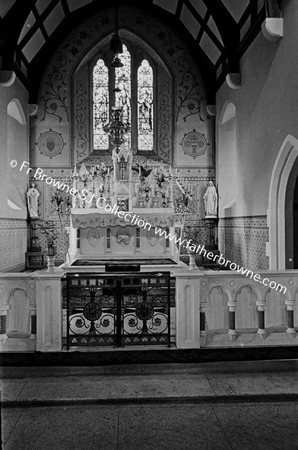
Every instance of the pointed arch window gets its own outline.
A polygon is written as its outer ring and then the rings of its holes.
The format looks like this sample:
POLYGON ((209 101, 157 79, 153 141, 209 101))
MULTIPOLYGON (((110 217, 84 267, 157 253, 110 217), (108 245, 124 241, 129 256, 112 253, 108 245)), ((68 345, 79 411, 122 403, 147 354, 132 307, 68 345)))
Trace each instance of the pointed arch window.
POLYGON ((97 150, 109 150, 109 136, 103 131, 103 127, 109 120, 109 110, 113 105, 121 107, 123 112, 122 119, 131 123, 131 131, 129 134, 129 142, 140 151, 152 151, 154 144, 154 71, 148 59, 141 60, 135 57, 133 49, 131 53, 123 43, 123 52, 119 56, 123 66, 113 68, 109 63, 107 66, 103 58, 98 59, 93 69, 93 148, 97 150))
POLYGON ((116 106, 122 107, 124 121, 131 121, 131 57, 129 52, 123 43, 123 52, 121 55, 121 60, 123 67, 115 68, 115 85, 116 89, 115 96, 115 102, 116 106))
POLYGON ((138 91, 138 148, 141 150, 151 150, 153 147, 153 71, 148 61, 144 59, 138 69, 137 79, 138 91))
POLYGON ((104 60, 100 58, 97 62, 93 69, 93 145, 95 149, 100 150, 105 150, 109 148, 109 139, 107 134, 103 131, 103 127, 104 123, 108 122, 109 118, 109 74, 107 66, 105 64, 104 60))

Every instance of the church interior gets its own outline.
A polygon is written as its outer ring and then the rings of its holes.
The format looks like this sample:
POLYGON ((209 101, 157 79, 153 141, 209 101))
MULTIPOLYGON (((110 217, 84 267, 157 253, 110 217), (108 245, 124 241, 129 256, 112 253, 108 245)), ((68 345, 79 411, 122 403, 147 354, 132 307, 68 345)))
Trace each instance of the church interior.
POLYGON ((0 250, 0 352, 59 352, 63 349, 114 348, 122 347, 192 349, 225 348, 286 349, 297 346, 298 312, 298 192, 297 79, 298 4, 296 0, 101 0, 6 0, 0 2, 0 250))

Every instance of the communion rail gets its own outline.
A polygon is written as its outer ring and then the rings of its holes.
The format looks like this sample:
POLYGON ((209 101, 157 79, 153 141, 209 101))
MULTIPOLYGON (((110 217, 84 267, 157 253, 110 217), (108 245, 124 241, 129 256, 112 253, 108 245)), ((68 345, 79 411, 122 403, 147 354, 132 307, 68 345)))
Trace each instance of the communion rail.
POLYGON ((266 277, 287 288, 284 294, 272 289, 233 271, 199 271, 195 270, 176 274, 176 344, 178 348, 223 347, 265 346, 286 345, 298 345, 296 334, 298 327, 298 271, 269 271, 259 272, 262 279, 266 277))
MULTIPOLYGON (((297 333, 298 327, 298 271, 268 271, 260 272, 261 277, 267 277, 286 287, 287 291, 284 295, 232 271, 210 271, 177 269, 174 274, 176 285, 176 304, 171 313, 171 335, 175 333, 175 344, 177 348, 199 348, 289 346, 298 345, 297 333)), ((62 286, 63 270, 57 269, 53 272, 41 271, 30 273, 0 273, 0 352, 61 351, 63 343, 63 301, 62 286)))

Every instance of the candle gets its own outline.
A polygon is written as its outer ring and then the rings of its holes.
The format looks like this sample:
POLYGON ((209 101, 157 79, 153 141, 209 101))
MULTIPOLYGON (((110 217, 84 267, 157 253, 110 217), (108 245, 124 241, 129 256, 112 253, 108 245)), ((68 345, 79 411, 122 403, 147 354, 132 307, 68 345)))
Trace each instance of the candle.
POLYGON ((108 177, 110 173, 110 167, 108 167, 108 177))

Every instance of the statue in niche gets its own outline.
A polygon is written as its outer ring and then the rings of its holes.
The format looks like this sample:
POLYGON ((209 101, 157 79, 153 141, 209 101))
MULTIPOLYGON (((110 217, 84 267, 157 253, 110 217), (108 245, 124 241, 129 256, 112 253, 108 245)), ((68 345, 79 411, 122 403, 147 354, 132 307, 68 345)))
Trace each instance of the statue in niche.
POLYGON ((203 196, 205 212, 205 218, 216 218, 217 216, 218 195, 215 187, 212 181, 210 181, 209 180, 207 189, 203 196))
POLYGON ((29 214, 30 218, 38 218, 38 199, 40 195, 39 191, 36 188, 34 183, 33 183, 27 192, 27 202, 29 214))

